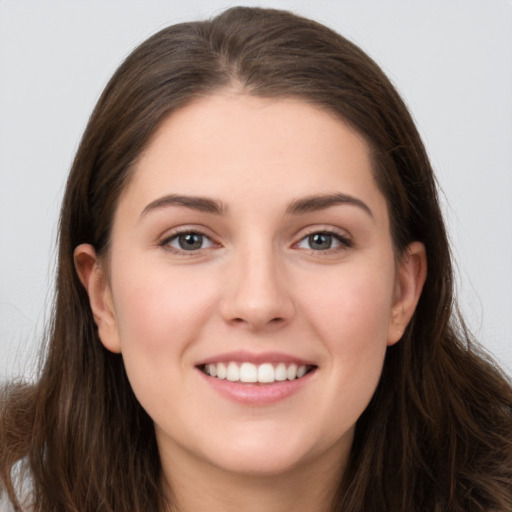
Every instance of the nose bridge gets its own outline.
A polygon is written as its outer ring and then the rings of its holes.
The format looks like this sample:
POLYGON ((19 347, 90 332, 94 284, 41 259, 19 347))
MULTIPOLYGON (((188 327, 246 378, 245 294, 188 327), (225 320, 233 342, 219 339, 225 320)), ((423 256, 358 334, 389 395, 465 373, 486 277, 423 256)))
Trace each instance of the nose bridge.
POLYGON ((243 324, 255 330, 265 328, 269 326, 279 326, 288 322, 293 314, 293 304, 283 271, 283 262, 271 241, 263 241, 256 239, 245 243, 236 250, 230 263, 223 303, 223 315, 227 322, 243 324))

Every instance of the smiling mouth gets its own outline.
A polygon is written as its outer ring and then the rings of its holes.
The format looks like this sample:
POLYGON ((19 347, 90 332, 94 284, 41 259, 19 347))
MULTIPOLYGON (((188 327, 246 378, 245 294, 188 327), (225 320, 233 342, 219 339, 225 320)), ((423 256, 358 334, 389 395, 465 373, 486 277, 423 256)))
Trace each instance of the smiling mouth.
POLYGON ((291 381, 300 379, 317 368, 313 365, 298 365, 294 363, 264 363, 259 365, 248 362, 239 363, 232 361, 230 362, 221 362, 201 365, 199 368, 202 372, 211 377, 232 382, 270 384, 277 382, 291 381))

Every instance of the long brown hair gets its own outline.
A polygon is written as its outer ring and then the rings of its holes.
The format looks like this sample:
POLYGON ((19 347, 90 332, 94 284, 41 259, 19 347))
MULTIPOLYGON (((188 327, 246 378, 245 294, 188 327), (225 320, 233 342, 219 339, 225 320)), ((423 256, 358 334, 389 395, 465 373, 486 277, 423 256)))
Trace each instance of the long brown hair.
POLYGON ((152 422, 133 395, 120 356, 107 351, 99 341, 86 292, 80 284, 73 263, 73 248, 82 243, 91 243, 100 255, 108 253, 110 229, 120 192, 131 177, 131 170, 163 118, 199 97, 234 84, 248 94, 263 97, 296 97, 334 113, 363 135, 371 147, 375 179, 388 202, 395 250, 399 256, 414 239, 422 242, 427 249, 428 275, 417 309, 400 342, 388 349, 381 379, 372 401, 358 422, 348 466, 333 505, 334 511, 512 511, 512 392, 509 380, 476 349, 454 309, 452 268, 448 242, 438 202, 435 179, 423 145, 406 106, 378 66, 355 45, 320 24, 283 11, 235 7, 208 21, 175 25, 162 30, 134 50, 110 80, 91 117, 72 166, 61 211, 56 298, 44 365, 36 385, 8 385, 1 397, 0 450, 0 479, 17 507, 13 475, 21 460, 30 472, 34 506, 37 512, 161 511, 166 506, 161 486, 161 469, 152 422))

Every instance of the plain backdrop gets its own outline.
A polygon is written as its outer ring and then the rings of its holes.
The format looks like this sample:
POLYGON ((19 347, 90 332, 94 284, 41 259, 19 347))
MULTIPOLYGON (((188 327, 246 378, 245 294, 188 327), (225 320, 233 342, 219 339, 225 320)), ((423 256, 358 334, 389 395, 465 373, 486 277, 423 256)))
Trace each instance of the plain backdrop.
MULTIPOLYGON (((237 4, 284 8, 322 21, 358 44, 379 63, 406 99, 424 139, 438 177, 458 271, 458 293, 462 311, 476 336, 510 372, 512 368, 512 4, 511 0, 415 0, 352 0, 281 1, 241 2, 237 4)), ((209 17, 237 3, 219 0, 156 1, 0 0, 0 380, 18 375, 31 376, 51 302, 57 217, 65 179, 86 121, 100 93, 113 71, 134 46, 162 27, 178 22, 209 17)))

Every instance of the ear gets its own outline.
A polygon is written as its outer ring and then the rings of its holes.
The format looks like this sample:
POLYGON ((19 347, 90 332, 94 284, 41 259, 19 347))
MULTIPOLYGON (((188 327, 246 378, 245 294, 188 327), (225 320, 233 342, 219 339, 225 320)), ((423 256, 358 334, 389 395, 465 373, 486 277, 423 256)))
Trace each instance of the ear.
POLYGON ((419 242, 413 242, 408 246, 397 267, 393 306, 392 308, 388 334, 388 345, 392 345, 400 340, 404 331, 413 315, 421 294, 425 281, 427 273, 427 264, 426 251, 424 245, 419 242))
POLYGON ((95 250, 91 244, 81 244, 74 250, 74 261, 76 270, 80 280, 87 292, 94 320, 98 328, 98 333, 101 341, 105 347, 112 352, 116 353, 120 353, 121 349, 116 316, 110 286, 104 271, 99 263, 95 250))

